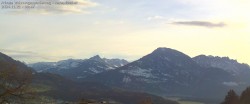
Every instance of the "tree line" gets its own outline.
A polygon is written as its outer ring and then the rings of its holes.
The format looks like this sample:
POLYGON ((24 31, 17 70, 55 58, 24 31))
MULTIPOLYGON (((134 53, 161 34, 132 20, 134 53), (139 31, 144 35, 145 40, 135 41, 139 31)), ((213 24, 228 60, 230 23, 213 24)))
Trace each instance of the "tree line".
POLYGON ((230 90, 227 94, 224 100, 221 104, 250 104, 250 87, 247 88, 247 89, 242 92, 240 96, 237 95, 234 90, 230 90))

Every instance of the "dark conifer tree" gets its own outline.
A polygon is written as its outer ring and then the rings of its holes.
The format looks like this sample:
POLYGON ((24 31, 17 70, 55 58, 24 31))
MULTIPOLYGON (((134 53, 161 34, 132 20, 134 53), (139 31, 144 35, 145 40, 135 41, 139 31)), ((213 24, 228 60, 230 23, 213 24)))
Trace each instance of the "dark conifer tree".
POLYGON ((242 93, 240 99, 240 104, 250 104, 250 87, 249 87, 244 91, 242 93))
POLYGON ((221 104, 240 104, 239 101, 240 103, 238 95, 236 94, 234 90, 230 90, 224 100, 221 104))

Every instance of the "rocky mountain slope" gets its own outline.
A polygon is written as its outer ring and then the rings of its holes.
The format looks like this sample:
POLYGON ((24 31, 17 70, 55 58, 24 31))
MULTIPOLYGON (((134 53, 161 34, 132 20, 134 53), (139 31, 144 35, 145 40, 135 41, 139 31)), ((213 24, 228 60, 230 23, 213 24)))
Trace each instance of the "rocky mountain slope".
POLYGON ((201 98, 208 98, 214 99, 218 98, 223 97, 226 91, 231 88, 235 88, 237 86, 231 86, 226 83, 228 83, 236 81, 235 77, 223 69, 211 67, 204 67, 200 65, 190 57, 183 53, 173 49, 167 48, 158 48, 151 53, 137 60, 115 70, 110 71, 102 73, 87 77, 85 80, 89 80, 98 82, 110 86, 127 89, 135 91, 140 91, 166 96, 192 97, 201 98))

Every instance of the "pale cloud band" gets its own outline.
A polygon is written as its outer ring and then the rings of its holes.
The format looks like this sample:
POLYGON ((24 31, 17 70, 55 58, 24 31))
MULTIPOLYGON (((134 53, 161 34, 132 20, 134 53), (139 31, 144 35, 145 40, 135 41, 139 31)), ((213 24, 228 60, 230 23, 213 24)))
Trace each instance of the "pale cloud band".
POLYGON ((198 26, 211 28, 216 27, 222 27, 226 26, 226 24, 222 22, 216 23, 205 21, 178 21, 176 22, 172 22, 172 24, 179 25, 194 26, 198 26))
POLYGON ((17 60, 21 60, 26 62, 30 62, 33 63, 31 62, 46 61, 55 61, 59 60, 64 59, 72 58, 72 56, 55 56, 44 54, 38 53, 31 51, 24 51, 14 50, 4 49, 0 49, 0 53, 1 52, 8 55, 17 60))
POLYGON ((8 8, 4 9, 7 13, 24 14, 28 13, 41 14, 55 14, 80 13, 91 13, 87 10, 86 9, 90 7, 94 7, 98 5, 98 4, 89 0, 28 0, 12 1, 8 1, 0 0, 2 2, 6 2, 6 4, 2 4, 2 6, 5 5, 12 7, 19 7, 19 9, 8 8), (12 4, 10 3, 7 2, 12 2, 12 4))

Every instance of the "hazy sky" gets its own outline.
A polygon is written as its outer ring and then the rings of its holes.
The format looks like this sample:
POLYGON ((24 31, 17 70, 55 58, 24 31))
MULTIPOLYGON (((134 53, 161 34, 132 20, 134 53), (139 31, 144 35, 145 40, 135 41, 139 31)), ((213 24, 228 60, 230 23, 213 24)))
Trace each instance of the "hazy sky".
MULTIPOLYGON (((74 0, 79 2, 79 5, 69 6, 42 6, 36 9, 24 10, 12 10, 0 9, 0 51, 16 59, 27 62, 48 61, 55 61, 70 58, 88 58, 99 53, 102 57, 113 58, 123 58, 131 61, 139 58, 151 52, 158 47, 166 47, 175 49, 183 52, 192 57, 200 54, 220 56, 227 56, 240 62, 246 63, 250 64, 250 10, 250 0, 74 0)), ((1 1, 12 1, 10 0, 0 0, 1 1)))

